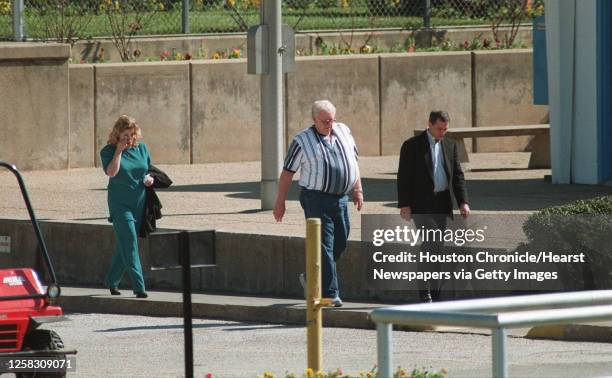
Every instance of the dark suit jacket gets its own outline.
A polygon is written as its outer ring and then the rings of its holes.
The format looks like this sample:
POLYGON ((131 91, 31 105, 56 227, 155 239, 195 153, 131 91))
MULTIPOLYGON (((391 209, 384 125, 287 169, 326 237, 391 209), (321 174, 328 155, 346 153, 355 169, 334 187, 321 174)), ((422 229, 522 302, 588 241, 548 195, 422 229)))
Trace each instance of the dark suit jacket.
MULTIPOLYGON (((405 141, 401 149, 397 178, 398 208, 409 206, 414 214, 426 214, 432 211, 434 198, 433 166, 429 142, 426 131, 405 141)), ((464 176, 458 157, 456 142, 447 136, 441 140, 444 159, 444 166, 450 192, 453 194, 458 204, 468 203, 468 199, 464 176)), ((447 214, 452 215, 452 201, 449 196, 447 214)))
POLYGON ((161 214, 162 205, 154 189, 155 188, 167 188, 172 184, 172 180, 162 171, 153 165, 150 165, 148 173, 154 178, 154 182, 152 186, 146 188, 146 195, 144 212, 141 227, 139 231, 139 236, 144 238, 150 233, 156 231, 156 220, 162 218, 162 212, 161 214))

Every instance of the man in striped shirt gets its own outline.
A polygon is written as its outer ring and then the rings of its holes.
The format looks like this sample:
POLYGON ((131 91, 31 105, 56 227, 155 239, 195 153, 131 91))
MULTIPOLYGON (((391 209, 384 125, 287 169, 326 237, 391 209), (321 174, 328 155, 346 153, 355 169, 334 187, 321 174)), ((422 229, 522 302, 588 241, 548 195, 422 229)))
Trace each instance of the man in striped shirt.
POLYGON ((348 193, 352 191, 352 199, 359 211, 363 204, 363 193, 358 164, 358 151, 349 128, 335 120, 336 109, 332 103, 326 100, 315 101, 312 108, 313 125, 297 134, 289 147, 280 178, 279 189, 273 214, 277 222, 281 222, 285 213, 285 200, 295 172, 300 168, 300 203, 307 218, 321 218, 322 296, 332 298, 333 305, 337 307, 343 306, 340 298, 336 268, 336 263, 346 248, 350 227, 348 212, 348 193))

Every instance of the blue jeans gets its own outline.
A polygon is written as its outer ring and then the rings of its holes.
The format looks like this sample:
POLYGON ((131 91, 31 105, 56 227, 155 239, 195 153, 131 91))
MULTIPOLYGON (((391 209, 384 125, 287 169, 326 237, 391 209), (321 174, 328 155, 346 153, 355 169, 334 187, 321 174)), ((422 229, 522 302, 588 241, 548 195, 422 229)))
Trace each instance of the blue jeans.
POLYGON ((339 296, 339 288, 336 267, 336 263, 346 249, 350 226, 347 207, 348 203, 348 195, 333 195, 314 190, 302 189, 300 196, 300 203, 304 211, 306 218, 321 218, 321 248, 322 280, 322 296, 332 298, 339 296))

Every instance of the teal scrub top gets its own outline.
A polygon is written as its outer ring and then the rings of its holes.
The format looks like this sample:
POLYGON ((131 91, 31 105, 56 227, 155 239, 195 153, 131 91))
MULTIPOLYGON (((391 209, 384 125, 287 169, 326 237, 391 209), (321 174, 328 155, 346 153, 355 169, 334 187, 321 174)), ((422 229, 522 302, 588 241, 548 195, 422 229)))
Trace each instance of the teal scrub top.
MULTIPOLYGON (((113 177, 109 178, 108 187, 108 203, 111 221, 115 219, 120 219, 126 221, 134 221, 139 224, 143 215, 145 202, 146 192, 143 180, 148 171, 150 164, 150 156, 149 151, 145 143, 139 142, 138 146, 125 149, 122 153, 119 172, 113 177)), ((105 172, 114 155, 116 149, 116 145, 108 144, 102 149, 100 153, 102 165, 105 172)))

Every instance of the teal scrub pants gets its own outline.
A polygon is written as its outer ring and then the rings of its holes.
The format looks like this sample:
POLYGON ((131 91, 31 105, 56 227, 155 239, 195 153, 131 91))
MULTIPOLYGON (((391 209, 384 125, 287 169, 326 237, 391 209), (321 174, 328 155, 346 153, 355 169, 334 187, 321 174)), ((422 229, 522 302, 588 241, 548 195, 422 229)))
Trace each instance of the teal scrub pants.
POLYGON ((124 217, 118 217, 112 221, 117 241, 116 247, 112 258, 110 267, 105 279, 105 282, 108 287, 117 288, 126 270, 130 279, 134 293, 145 292, 145 287, 140 258, 138 252, 138 237, 139 223, 132 219, 121 219, 124 217))

